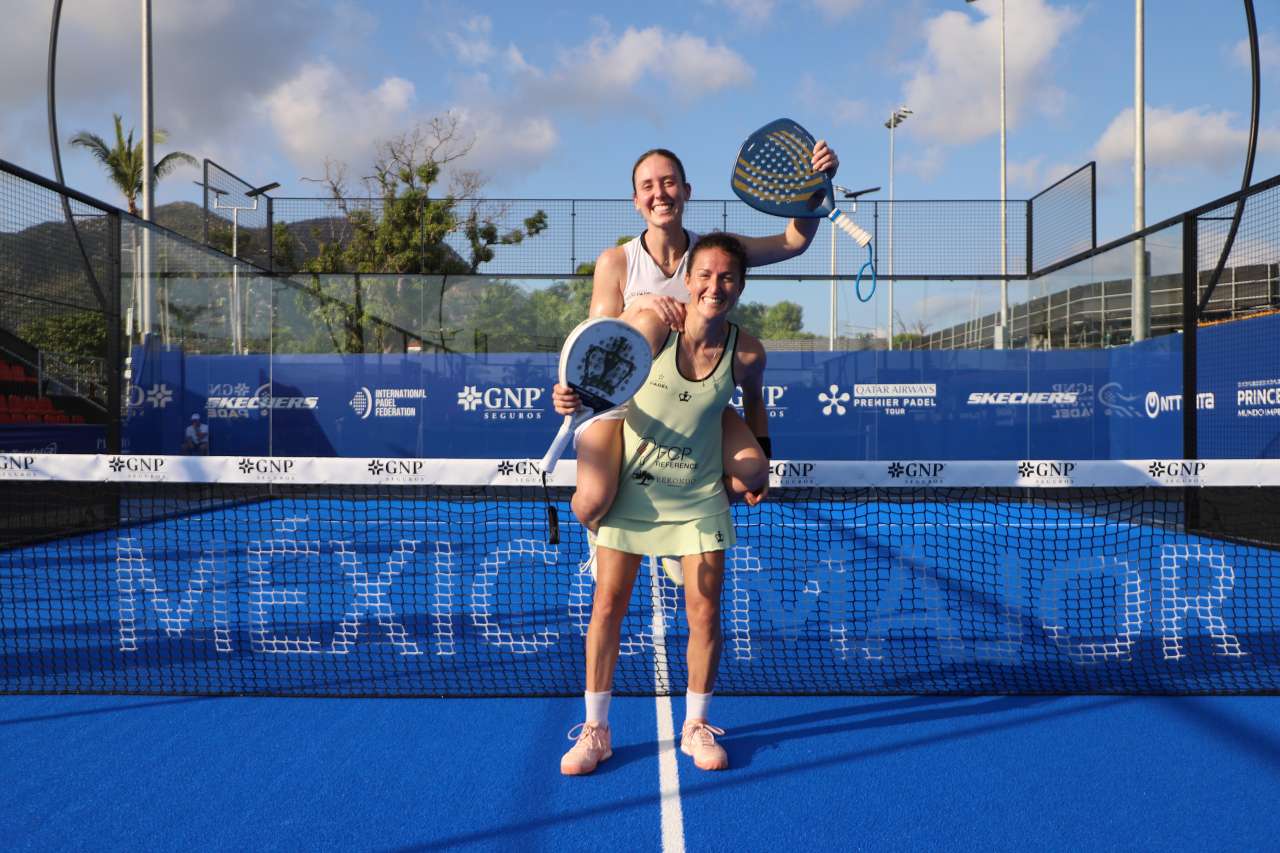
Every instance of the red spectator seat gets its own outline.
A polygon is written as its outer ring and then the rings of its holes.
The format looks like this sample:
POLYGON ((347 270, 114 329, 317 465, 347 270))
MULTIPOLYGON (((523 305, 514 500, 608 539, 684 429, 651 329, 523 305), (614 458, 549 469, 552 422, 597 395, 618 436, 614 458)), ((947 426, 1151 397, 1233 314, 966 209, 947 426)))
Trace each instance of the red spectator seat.
POLYGON ((61 412, 57 412, 54 416, 56 423, 61 424, 69 424, 70 420, 66 414, 61 412))
POLYGON ((56 424, 56 416, 52 414, 43 414, 43 423, 48 424, 56 424))
POLYGON ((4 411, 0 411, 0 424, 6 424, 10 423, 10 415, 4 411))
POLYGON ((35 413, 39 407, 35 398, 30 395, 26 395, 23 399, 23 408, 29 413, 35 413))
POLYGON ((41 424, 42 420, 41 416, 37 414, 29 414, 25 417, 28 424, 41 424))
POLYGON ((13 381, 11 371, 8 365, 0 362, 0 381, 6 382, 13 381))
POLYGON ((37 410, 42 413, 50 413, 54 411, 51 399, 46 396, 41 396, 37 401, 37 410))
POLYGON ((71 416, 71 424, 84 424, 85 422, 84 418, 78 414, 71 416))
POLYGON ((8 409, 12 412, 22 410, 22 397, 12 394, 8 398, 8 409))

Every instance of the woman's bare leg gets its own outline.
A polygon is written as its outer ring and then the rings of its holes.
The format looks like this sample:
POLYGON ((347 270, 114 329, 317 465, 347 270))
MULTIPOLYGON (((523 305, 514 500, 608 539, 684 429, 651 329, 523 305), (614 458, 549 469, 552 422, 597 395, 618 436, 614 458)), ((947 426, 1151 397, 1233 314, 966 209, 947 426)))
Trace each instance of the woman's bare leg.
POLYGON ((597 552, 597 577, 591 616, 586 639, 586 689, 590 692, 603 692, 611 690, 613 674, 619 654, 621 623, 627 611, 642 557, 600 546, 597 552))
POLYGON ((597 420, 588 425, 579 438, 577 448, 577 487, 571 503, 574 514, 585 527, 594 533, 598 529, 600 520, 606 515, 616 495, 622 460, 622 419, 608 420, 597 420))
POLYGON ((722 648, 722 639, 719 611, 725 564, 725 551, 716 551, 682 557, 685 580, 686 613, 689 626, 687 657, 689 675, 688 690, 695 693, 712 693, 722 648))
POLYGON ((752 432, 741 416, 733 408, 726 408, 722 415, 724 477, 730 502, 745 500, 751 506, 755 506, 767 490, 769 470, 769 462, 752 432))

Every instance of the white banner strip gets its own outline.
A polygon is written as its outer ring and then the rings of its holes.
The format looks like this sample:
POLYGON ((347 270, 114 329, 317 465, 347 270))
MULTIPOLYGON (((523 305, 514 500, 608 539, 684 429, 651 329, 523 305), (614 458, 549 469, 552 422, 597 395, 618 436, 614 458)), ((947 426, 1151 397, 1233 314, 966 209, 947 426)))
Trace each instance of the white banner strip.
MULTIPOLYGON (((95 482, 241 483, 490 486, 538 486, 543 481, 535 459, 380 459, 358 458, 133 456, 29 454, 0 454, 0 480, 95 482)), ((1057 488, 1223 486, 1280 486, 1280 460, 1123 460, 887 461, 869 462, 776 460, 771 463, 772 488, 837 487, 1057 488)), ((577 463, 568 459, 547 479, 550 486, 574 486, 577 463)))

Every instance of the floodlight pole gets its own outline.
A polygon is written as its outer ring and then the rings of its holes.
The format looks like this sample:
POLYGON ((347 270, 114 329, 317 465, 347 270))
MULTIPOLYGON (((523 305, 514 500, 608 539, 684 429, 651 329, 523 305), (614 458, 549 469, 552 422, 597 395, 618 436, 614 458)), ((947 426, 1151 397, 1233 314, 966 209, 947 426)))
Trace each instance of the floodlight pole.
POLYGON ((891 131, 891 148, 889 194, 890 194, 888 256, 888 274, 889 278, 888 305, 889 318, 888 333, 888 349, 893 351, 894 299, 893 258, 894 186, 894 133, 897 125, 903 122, 907 116, 913 112, 904 105, 891 113, 890 120, 884 124, 891 131))
POLYGON ((1009 334, 1008 272, 1007 183, 1006 65, 1005 28, 1005 0, 1001 0, 1000 23, 1000 153, 1001 215, 1001 245, 1002 249, 1001 266, 1001 293, 1000 326, 994 337, 994 349, 1005 349, 1011 338, 1009 334))
MULTIPOLYGON (((1144 62, 1144 0, 1135 0, 1135 121, 1134 174, 1134 232, 1141 232, 1145 227, 1145 133, 1144 62)), ((1150 330, 1150 311, 1146 264, 1145 238, 1137 238, 1133 246, 1132 303, 1131 321, 1133 342, 1147 340, 1150 330)))
MULTIPOLYGON (((142 187, 143 203, 142 218, 149 223, 153 221, 154 207, 154 174, 155 170, 154 133, 151 0, 142 0, 142 131, 143 162, 142 187)), ((144 335, 150 332, 153 326, 154 284, 152 278, 153 259, 150 230, 144 228, 142 252, 142 291, 140 311, 142 327, 144 335)))

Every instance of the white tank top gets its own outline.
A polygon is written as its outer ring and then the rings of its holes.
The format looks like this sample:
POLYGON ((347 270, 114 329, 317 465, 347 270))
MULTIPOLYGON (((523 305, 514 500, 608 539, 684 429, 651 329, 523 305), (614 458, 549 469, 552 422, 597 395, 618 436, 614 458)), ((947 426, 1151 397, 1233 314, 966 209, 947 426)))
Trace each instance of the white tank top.
POLYGON ((623 292, 624 310, 639 296, 652 293, 669 296, 683 303, 689 302, 689 295, 684 280, 690 250, 700 235, 685 229, 688 245, 677 269, 672 276, 667 276, 645 249, 643 236, 625 243, 623 247, 627 262, 627 278, 623 292))

